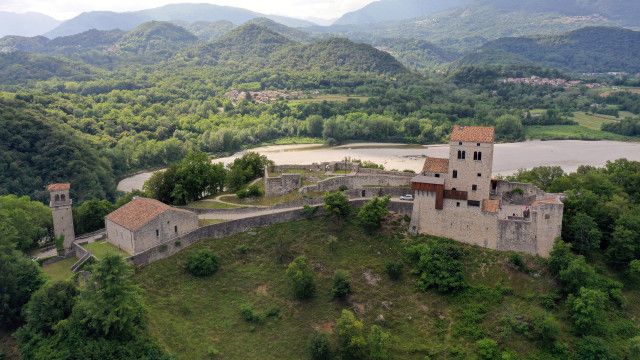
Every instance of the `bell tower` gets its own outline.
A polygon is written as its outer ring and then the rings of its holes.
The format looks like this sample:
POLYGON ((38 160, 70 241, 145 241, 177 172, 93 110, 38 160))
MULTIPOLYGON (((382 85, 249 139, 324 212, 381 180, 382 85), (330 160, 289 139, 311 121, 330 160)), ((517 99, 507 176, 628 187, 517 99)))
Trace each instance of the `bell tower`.
POLYGON ((54 233, 55 237, 64 236, 64 250, 70 250, 75 239, 75 235, 73 223, 72 206, 72 200, 70 196, 70 184, 67 183, 50 184, 47 189, 50 194, 50 206, 52 210, 54 233))

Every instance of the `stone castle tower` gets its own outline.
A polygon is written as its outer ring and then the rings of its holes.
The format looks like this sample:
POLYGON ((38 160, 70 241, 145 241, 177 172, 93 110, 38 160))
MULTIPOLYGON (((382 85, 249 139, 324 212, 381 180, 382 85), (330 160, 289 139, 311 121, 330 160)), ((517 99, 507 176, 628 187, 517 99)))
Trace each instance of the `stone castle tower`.
POLYGON ((55 237, 64 236, 64 249, 69 251, 75 239, 72 210, 72 200, 70 196, 70 183, 60 183, 58 184, 52 184, 47 187, 47 189, 50 194, 50 206, 52 210, 54 233, 55 237))
POLYGON ((474 127, 468 126, 466 127, 456 127, 452 134, 450 142, 449 167, 449 177, 445 184, 445 190, 454 190, 468 192, 467 200, 479 202, 489 197, 491 189, 492 168, 494 147, 494 132, 492 128, 474 127))

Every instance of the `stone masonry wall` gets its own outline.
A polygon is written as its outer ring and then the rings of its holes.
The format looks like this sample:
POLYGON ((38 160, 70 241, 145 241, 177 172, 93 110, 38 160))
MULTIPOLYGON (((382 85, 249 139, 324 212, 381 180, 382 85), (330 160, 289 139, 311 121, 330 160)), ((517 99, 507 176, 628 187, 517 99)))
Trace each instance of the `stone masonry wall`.
POLYGON ((356 174, 331 178, 318 182, 317 184, 304 187, 300 190, 303 194, 310 192, 320 192, 335 191, 344 186, 350 189, 359 189, 367 187, 410 187, 412 176, 377 174, 356 174))

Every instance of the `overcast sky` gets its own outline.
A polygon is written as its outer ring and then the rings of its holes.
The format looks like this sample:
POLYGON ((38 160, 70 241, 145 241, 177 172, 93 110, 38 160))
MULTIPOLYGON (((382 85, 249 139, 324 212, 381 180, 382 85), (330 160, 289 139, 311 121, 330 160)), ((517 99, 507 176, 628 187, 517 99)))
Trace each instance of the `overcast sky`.
POLYGON ((336 18, 347 12, 360 8, 374 0, 195 0, 189 1, 173 0, 0 0, 0 10, 15 12, 26 12, 31 11, 44 13, 62 20, 70 18, 82 12, 95 10, 128 11, 157 7, 168 4, 189 2, 194 3, 208 3, 240 7, 267 14, 274 14, 302 18, 314 17, 327 19, 336 18))

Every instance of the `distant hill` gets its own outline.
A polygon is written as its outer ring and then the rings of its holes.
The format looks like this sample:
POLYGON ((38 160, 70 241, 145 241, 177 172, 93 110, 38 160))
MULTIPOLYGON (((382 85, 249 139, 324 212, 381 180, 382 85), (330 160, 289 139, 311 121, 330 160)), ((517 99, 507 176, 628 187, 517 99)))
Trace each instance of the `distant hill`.
POLYGON ((61 22, 49 16, 39 13, 32 12, 22 13, 16 13, 0 11, 0 37, 8 35, 28 36, 30 37, 40 35, 49 31, 58 26, 61 22))
POLYGON ((240 8, 207 4, 174 4, 157 8, 131 12, 90 12, 84 13, 64 22, 44 35, 51 38, 79 33, 90 29, 107 30, 117 29, 130 30, 143 23, 155 20, 172 22, 177 21, 184 21, 189 23, 201 21, 213 22, 225 20, 237 24, 241 24, 252 19, 260 17, 267 17, 288 26, 300 27, 315 25, 310 22, 286 17, 266 15, 240 8))
POLYGON ((334 22, 334 25, 368 24, 392 21, 422 17, 470 3, 473 0, 380 0, 369 4, 362 8, 344 15, 334 22))
POLYGON ((85 80, 90 79, 95 70, 85 64, 67 59, 31 53, 19 52, 10 53, 0 54, 0 83, 4 85, 15 85, 37 80, 44 80, 55 77, 71 80, 85 80))
POLYGON ((123 35, 116 45, 118 50, 136 54, 161 58, 165 59, 173 55, 179 50, 187 47, 197 41, 197 37, 182 27, 166 22, 152 21, 143 24, 123 35))
POLYGON ((219 38, 233 30, 236 26, 230 21, 223 20, 221 21, 210 22, 204 21, 200 21, 192 23, 182 22, 174 22, 178 25, 182 26, 200 39, 206 41, 213 41, 219 38))
POLYGON ((532 37, 504 38, 489 42, 477 50, 461 59, 459 64, 463 65, 480 64, 532 64, 549 67, 575 72, 640 72, 640 32, 620 28, 602 27, 588 27, 560 35, 532 37))
POLYGON ((253 19, 247 22, 247 24, 252 24, 260 26, 268 29, 272 31, 288 38, 295 41, 302 42, 307 42, 311 40, 311 33, 298 29, 287 26, 267 18, 259 18, 253 19))

